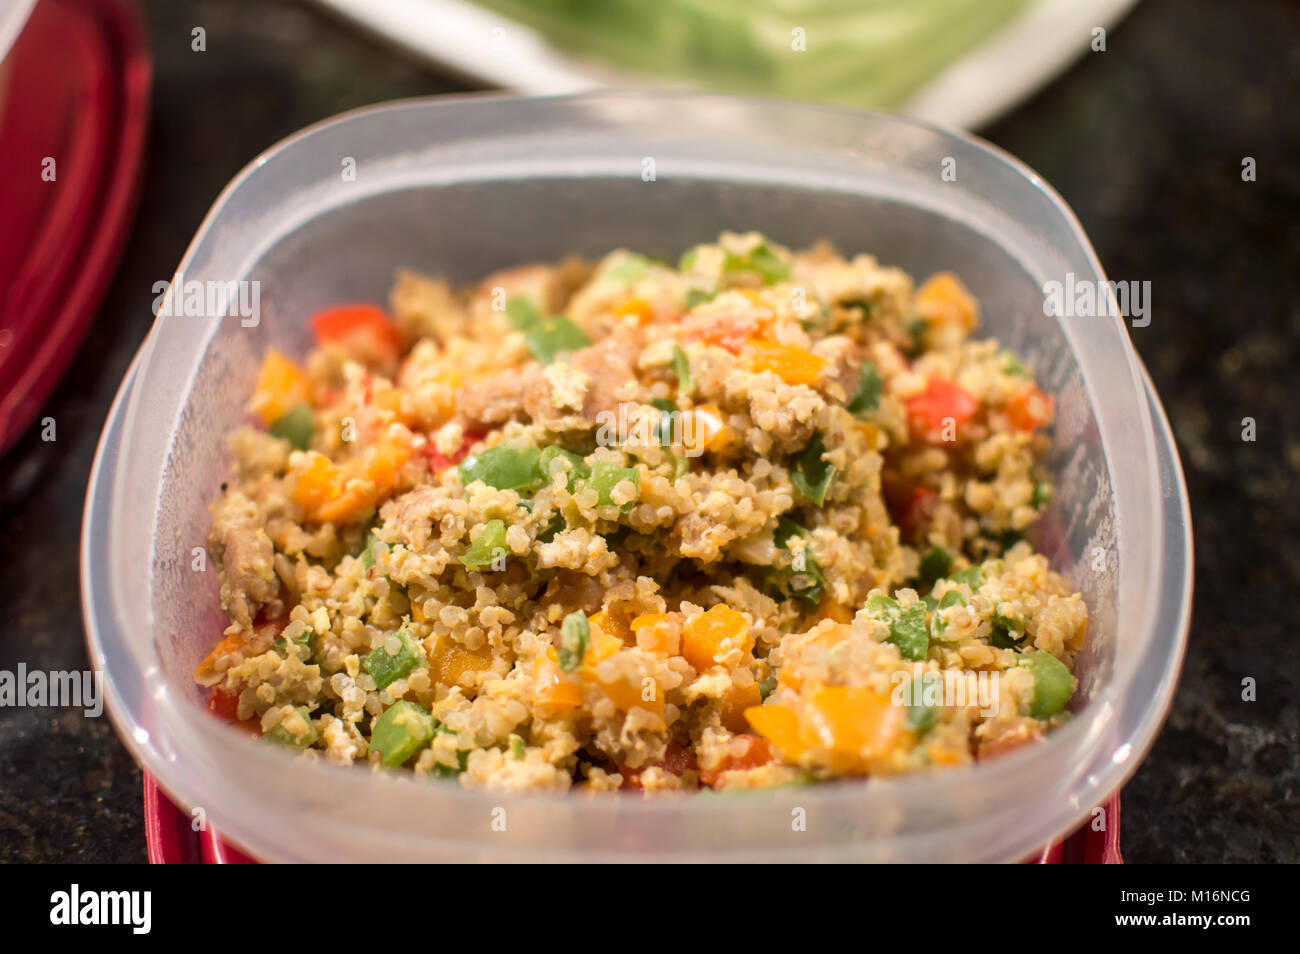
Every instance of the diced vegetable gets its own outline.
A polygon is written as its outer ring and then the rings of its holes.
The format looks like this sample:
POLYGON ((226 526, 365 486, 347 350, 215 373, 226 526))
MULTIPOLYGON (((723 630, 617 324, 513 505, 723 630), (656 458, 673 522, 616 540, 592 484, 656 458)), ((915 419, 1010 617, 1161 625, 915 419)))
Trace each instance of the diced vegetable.
POLYGON ((517 735, 512 734, 509 738, 510 750, 514 758, 521 760, 525 758, 526 752, 526 746, 523 739, 517 735))
POLYGON ((509 554, 506 542, 507 527, 505 521, 498 519, 488 521, 473 539, 468 549, 460 558, 460 562, 468 568, 476 569, 491 566, 498 557, 503 557, 509 554))
POLYGON ((1001 649, 1010 649, 1014 650, 1019 648, 1016 637, 1004 626, 994 623, 993 627, 989 640, 990 644, 995 647, 1001 649))
POLYGON ((732 253, 726 253, 724 265, 724 275, 750 271, 758 273, 765 285, 771 285, 783 280, 789 275, 789 265, 775 252, 764 243, 759 243, 747 255, 739 256, 732 253))
POLYGON ((681 777, 688 771, 696 771, 698 767, 693 753, 676 742, 669 742, 665 748, 664 756, 659 761, 634 768, 621 763, 617 764, 618 773, 623 779, 620 789, 636 791, 642 790, 641 776, 650 767, 662 768, 667 773, 681 777))
POLYGON ((979 565, 973 565, 959 572, 950 574, 946 577, 951 583, 966 583, 974 592, 984 585, 985 579, 982 569, 979 565))
POLYGON ((293 494, 294 499, 303 506, 309 515, 314 515, 333 500, 342 492, 343 469, 322 455, 317 454, 312 456, 306 469, 299 475, 293 494))
POLYGON ((923 338, 927 327, 924 319, 918 316, 914 316, 906 322, 905 330, 910 340, 906 352, 910 356, 917 356, 923 349, 923 338))
POLYGON ((700 405, 682 417, 683 437, 683 444, 689 455, 698 456, 704 452, 723 453, 731 449, 737 440, 735 430, 730 426, 721 410, 716 405, 700 405))
POLYGON ((261 366, 250 407, 268 426, 273 424, 298 407, 309 402, 309 389, 306 377, 296 364, 279 352, 272 349, 267 351, 261 366))
POLYGON ((929 700, 939 698, 939 685, 941 681, 939 674, 931 672, 923 674, 919 685, 911 687, 908 695, 911 700, 904 708, 904 721, 907 727, 919 737, 926 735, 939 721, 939 705, 929 700))
POLYGON ((1051 483, 1045 480, 1035 481, 1031 499, 1031 506, 1035 509, 1040 511, 1046 508, 1050 503, 1053 498, 1053 488, 1051 483))
POLYGON ((534 697, 535 704, 547 706, 556 710, 566 710, 576 708, 583 703, 583 692, 580 686, 570 680, 564 673, 559 664, 557 652, 554 647, 549 647, 546 656, 538 665, 537 686, 534 697))
POLYGON ((531 300, 525 297, 513 297, 506 303, 505 315, 513 327, 517 330, 525 331, 541 320, 543 316, 531 300))
POLYGON ((905 401, 910 427, 920 435, 931 437, 942 435, 950 425, 959 436, 961 428, 973 418, 979 410, 979 405, 971 395, 954 382, 938 378, 931 378, 923 392, 905 401))
POLYGON ((617 317, 635 316, 640 324, 646 324, 652 321, 654 317, 654 310, 652 305, 643 299, 637 298, 632 298, 620 305, 616 311, 617 317))
POLYGON ((652 428, 652 435, 659 444, 665 446, 671 445, 673 441, 673 415, 677 413, 677 406, 672 400, 665 398, 656 398, 651 401, 651 405, 661 413, 659 419, 652 428))
POLYGON ((949 625, 946 614, 940 612, 956 606, 966 606, 966 600, 959 589, 954 588, 948 590, 941 599, 939 599, 932 610, 933 614, 930 625, 931 636, 935 639, 941 640, 949 625))
MULTIPOLYGON (((598 493, 598 505, 613 505, 614 501, 611 496, 614 490, 621 482, 628 481, 639 490, 640 482, 640 473, 637 467, 623 467, 604 461, 595 461, 592 466, 588 486, 598 493)), ((624 507, 630 507, 633 501, 623 504, 624 507)))
POLYGON ((401 699, 384 711, 372 724, 370 743, 372 751, 379 753, 381 765, 391 768, 403 765, 433 740, 436 722, 424 708, 415 703, 401 699))
POLYGON ((479 479, 489 486, 499 490, 531 491, 542 485, 546 479, 540 464, 541 452, 535 448, 515 449, 499 445, 467 457, 458 465, 465 485, 479 479))
POLYGON ((817 740, 819 747, 828 750, 831 767, 839 771, 863 770, 875 759, 887 757, 903 743, 903 709, 892 704, 889 694, 864 688, 828 687, 816 690, 808 700, 804 734, 817 740))
POLYGON ((745 710, 744 716, 754 730, 780 752, 785 759, 796 763, 807 748, 801 737, 798 714, 788 706, 774 704, 770 705, 765 704, 745 710))
POLYGON ((678 393, 684 395, 691 393, 693 384, 689 360, 683 349, 678 345, 674 344, 672 354, 673 369, 678 381, 678 393))
POLYGON ((743 615, 724 604, 717 604, 706 612, 696 617, 685 625, 683 635, 682 654, 697 671, 704 672, 716 665, 716 657, 738 647, 743 655, 752 651, 754 644, 748 623, 743 615))
POLYGON ((924 660, 928 654, 929 640, 926 619, 926 605, 919 600, 904 609, 893 599, 887 596, 875 595, 868 598, 866 608, 871 616, 888 624, 890 633, 886 640, 896 646, 903 657, 912 660, 924 660))
POLYGON ((759 682, 760 699, 765 701, 775 690, 777 686, 777 679, 774 675, 770 674, 759 682))
POLYGON ((539 461, 539 469, 548 481, 551 476, 551 465, 558 458, 564 458, 569 464, 567 487, 571 491, 575 488, 578 480, 589 476, 591 471, 583 457, 558 445, 550 445, 541 451, 539 461))
POLYGON ((217 675, 216 669, 217 661, 225 656, 244 651, 249 647, 247 641, 240 633, 232 633, 223 637, 212 650, 207 657, 198 664, 194 674, 197 682, 211 684, 211 678, 217 675))
POLYGON ((1002 370, 1006 373, 1019 377, 1027 378, 1031 378, 1030 373, 1016 355, 1009 351, 1004 351, 1002 354, 1002 370))
POLYGON ((1074 691, 1076 683, 1068 668, 1052 654, 1042 650, 1034 650, 1023 655, 1019 660, 1019 665, 1029 670, 1034 677, 1035 685, 1031 714, 1035 719, 1047 719, 1064 709, 1074 691))
MULTIPOLYGON (((466 770, 469 752, 465 750, 459 750, 456 754, 456 763, 454 767, 440 762, 431 767, 429 775, 434 778, 454 778, 466 770)), ((458 734, 453 730, 435 720, 435 736, 439 734, 457 736, 458 734)))
POLYGON ((935 581, 946 576, 951 568, 952 560, 951 555, 944 547, 935 545, 928 550, 921 558, 919 569, 921 579, 931 584, 935 581))
POLYGON ((864 318, 869 319, 875 316, 878 309, 878 304, 874 299, 865 297, 849 298, 840 299, 834 303, 844 309, 856 309, 861 311, 864 318))
MULTIPOLYGON (((308 627, 303 629, 299 635, 294 637, 291 641, 293 645, 297 645, 305 648, 310 652, 313 643, 317 636, 316 632, 312 628, 308 627)), ((287 651, 289 644, 282 635, 275 640, 273 645, 279 652, 283 653, 287 651)))
POLYGON ((570 319, 561 315, 546 316, 541 313, 532 302, 525 298, 515 297, 507 303, 505 313, 512 326, 524 332, 526 344, 534 358, 542 364, 552 364, 560 355, 573 352, 589 345, 591 340, 580 327, 570 319))
POLYGON ((630 630, 635 636, 637 646, 648 651, 669 655, 675 654, 679 651, 681 642, 680 621, 678 617, 665 613, 641 614, 630 622, 630 630))
POLYGON ((363 668, 374 679, 377 689, 382 690, 398 679, 407 676, 417 668, 420 660, 413 642, 403 625, 394 635, 385 638, 384 643, 372 650, 363 661, 363 668), (399 647, 395 653, 389 651, 389 643, 396 638, 399 647))
POLYGON ((560 645, 558 655, 560 667, 565 673, 574 673, 581 665, 590 643, 590 629, 589 622, 584 612, 580 610, 569 614, 562 622, 560 645))
POLYGON ((543 364, 552 364, 560 355, 574 352, 591 344, 590 338, 577 324, 567 317, 558 315, 542 318, 525 331, 525 340, 530 352, 536 360, 543 364))
POLYGON ((363 566, 367 570, 375 565, 376 557, 379 552, 385 552, 390 549, 388 544, 377 537, 372 529, 368 534, 366 547, 359 556, 363 566))
POLYGON ((210 692, 208 701, 206 706, 207 710, 225 721, 238 722, 238 707, 239 693, 228 693, 215 686, 210 692))
POLYGON ((805 541, 803 552, 803 570, 795 570, 793 566, 773 568, 769 578, 782 596, 798 598, 808 610, 816 609, 822 601, 826 579, 807 542, 810 533, 788 517, 782 516, 778 521, 777 529, 774 535, 775 547, 792 550, 788 545, 791 539, 798 537, 805 541))
POLYGON ((492 669, 493 657, 491 648, 486 646, 478 650, 470 650, 447 634, 437 638, 430 662, 430 670, 436 682, 449 687, 459 685, 463 676, 467 673, 488 671, 492 669))
POLYGON ((1012 397, 1005 406, 1005 411, 1012 426, 1022 431, 1030 432, 1042 427, 1052 420, 1054 404, 1053 399, 1032 383, 1029 386, 1012 397))
POLYGON ((292 496, 303 506, 309 519, 319 522, 349 523, 367 514, 396 488, 401 469, 412 454, 409 445, 383 438, 340 467, 321 455, 314 455, 306 470, 300 474, 292 496))
POLYGON ((310 710, 305 706, 296 706, 284 715, 281 721, 265 732, 265 737, 280 744, 296 748, 308 748, 318 739, 318 732, 311 719, 310 710))
POLYGON ((813 503, 820 505, 824 503, 828 489, 837 471, 836 467, 823 458, 826 452, 824 436, 818 431, 795 459, 795 468, 791 474, 792 483, 801 494, 813 503))
POLYGON ((992 617, 992 633, 990 639, 991 644, 998 648, 1019 650, 1021 642, 1025 636, 1026 622, 1022 614, 1005 602, 998 602, 992 617))
POLYGON ((755 373, 771 371, 777 374, 787 385, 814 385, 821 381, 827 363, 825 359, 799 347, 755 340, 748 345, 750 364, 755 373))
POLYGON ((743 731, 737 732, 730 744, 721 764, 712 770, 701 769, 700 778, 702 784, 712 786, 724 772, 758 768, 772 761, 773 754, 767 741, 743 731), (744 747, 738 754, 735 750, 742 746, 744 747))
POLYGON ((954 326, 968 332, 974 329, 978 318, 978 307, 974 299, 957 276, 950 272, 940 272, 930 277, 917 291, 914 301, 915 309, 933 324, 943 326, 954 326))
POLYGON ((644 698, 642 683, 638 680, 634 681, 624 677, 605 678, 594 672, 588 677, 596 682, 607 697, 621 711, 629 712, 635 709, 641 709, 656 716, 661 727, 664 707, 664 694, 656 685, 651 699, 644 698))
POLYGON ((377 359, 395 362, 400 355, 402 346, 401 337, 388 314, 380 307, 370 304, 357 304, 336 307, 320 311, 311 318, 310 324, 320 342, 331 341, 362 345, 377 359))
POLYGON ((485 436, 481 432, 466 430, 463 435, 460 447, 449 456, 439 451, 435 441, 429 440, 422 447, 421 452, 428 462, 429 467, 432 473, 437 476, 450 467, 458 465, 468 454, 470 449, 485 436))
POLYGON ((996 604, 992 620, 995 626, 999 626, 1012 633, 1023 635, 1026 625, 1023 615, 1004 602, 1000 602, 996 604))
POLYGON ((884 381, 875 365, 869 361, 864 361, 861 367, 857 386, 845 409, 856 415, 868 414, 878 409, 883 392, 884 381))

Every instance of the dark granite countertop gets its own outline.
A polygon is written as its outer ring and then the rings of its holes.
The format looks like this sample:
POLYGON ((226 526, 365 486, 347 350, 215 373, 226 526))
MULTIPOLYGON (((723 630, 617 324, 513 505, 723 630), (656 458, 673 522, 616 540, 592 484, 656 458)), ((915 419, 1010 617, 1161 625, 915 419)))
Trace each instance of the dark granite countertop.
MULTIPOLYGON (((1300 317, 1300 7, 1288 0, 1143 0, 1107 43, 983 135, 1027 161, 1061 192, 1083 221, 1111 278, 1152 282, 1153 321, 1132 334, 1172 420, 1192 497, 1196 546, 1196 599, 1188 655, 1173 711, 1153 750, 1124 791, 1122 844, 1127 861, 1300 861, 1300 655, 1288 642, 1280 597, 1300 588, 1300 421, 1296 372, 1300 317), (1257 160, 1258 181, 1242 182, 1240 163, 1247 155, 1257 160), (1257 701, 1242 701, 1242 679, 1257 682, 1257 701), (1256 441, 1241 440, 1245 416, 1256 421, 1256 441)), ((56 442, 29 433, 0 466, 0 580, 9 605, 0 625, 0 668, 85 669, 86 660, 78 594, 78 542, 85 485, 98 436, 116 387, 150 324, 153 282, 167 279, 220 188, 258 151, 306 124, 356 106, 393 98, 462 90, 461 82, 393 53, 305 4, 264 0, 144 0, 156 69, 152 126, 140 209, 122 264, 89 338, 45 412, 57 420, 56 442), (207 52, 189 49, 193 26, 207 29, 207 52)), ((0 860, 144 861, 140 774, 107 721, 58 710, 0 708, 0 860)))

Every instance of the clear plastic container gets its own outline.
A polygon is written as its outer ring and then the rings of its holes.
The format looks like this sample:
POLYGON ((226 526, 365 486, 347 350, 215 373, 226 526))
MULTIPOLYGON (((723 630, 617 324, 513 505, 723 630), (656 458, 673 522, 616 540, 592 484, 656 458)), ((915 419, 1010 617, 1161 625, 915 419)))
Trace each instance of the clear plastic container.
POLYGON ((157 320, 110 417, 90 484, 83 539, 83 597, 91 656, 105 672, 110 714, 135 756, 178 802, 201 810, 225 835, 265 859, 329 861, 441 860, 868 861, 1017 860, 1074 828, 1136 769, 1168 709, 1181 661, 1190 606, 1190 528, 1182 479, 1169 430, 1118 318, 1046 318, 1042 287, 1050 280, 1102 280, 1101 267, 1070 210, 1032 172, 984 142, 898 118, 803 105, 697 95, 604 92, 552 99, 465 98, 413 101, 361 110, 304 130, 257 159, 228 187, 208 216, 178 269, 186 281, 261 281, 261 321, 171 316, 157 320), (207 715, 190 673, 223 628, 215 569, 192 570, 192 548, 206 545, 208 507, 229 464, 222 435, 242 419, 261 353, 269 346, 300 354, 309 346, 306 316, 339 300, 385 300, 396 266, 412 267, 467 282, 509 264, 626 247, 672 255, 725 229, 758 229, 793 247, 827 236, 847 252, 868 251, 919 276, 947 267, 962 275, 982 303, 983 329, 1023 355, 1055 397, 1057 498, 1040 528, 1038 546, 1084 593, 1092 614, 1073 721, 1042 743, 981 765, 926 774, 713 797, 625 798, 492 793, 299 759, 254 741, 207 715), (940 178, 945 159, 955 160, 956 182, 940 178))

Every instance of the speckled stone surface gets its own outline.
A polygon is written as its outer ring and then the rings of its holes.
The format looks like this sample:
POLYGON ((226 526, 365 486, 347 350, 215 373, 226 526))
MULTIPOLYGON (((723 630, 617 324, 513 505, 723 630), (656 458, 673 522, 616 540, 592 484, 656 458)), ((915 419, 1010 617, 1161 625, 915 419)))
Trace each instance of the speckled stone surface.
MULTIPOLYGON (((1300 588, 1300 420, 1295 369, 1300 332, 1300 8, 1287 0, 1145 0, 1108 38, 1106 53, 1090 53, 1053 84, 983 133, 1039 170, 1078 212, 1111 278, 1152 282, 1152 321, 1132 335, 1172 419, 1192 497, 1196 544, 1196 600, 1187 660, 1170 721, 1123 795, 1123 850, 1128 861, 1300 861, 1300 656, 1281 599, 1300 588), (1257 182, 1242 182, 1240 164, 1247 155, 1257 160, 1257 182), (1257 701, 1241 699, 1245 678, 1256 680, 1257 701), (1243 418, 1254 418, 1257 439, 1243 442, 1243 418)), ((0 622, 0 668, 82 669, 86 664, 78 595, 77 549, 84 490, 97 438, 114 392, 151 320, 152 283, 168 278, 219 189, 257 152, 296 129, 346 109, 391 98, 461 90, 460 82, 393 54, 303 3, 262 0, 145 0, 144 7, 156 63, 153 122, 139 215, 122 264, 92 333, 46 411, 57 421, 57 441, 45 444, 32 432, 0 464, 0 583, 8 608, 0 622), (191 51, 190 30, 206 29, 207 52, 191 51)), ((0 708, 0 860, 145 861, 140 775, 106 718, 88 719, 76 711, 0 708)))

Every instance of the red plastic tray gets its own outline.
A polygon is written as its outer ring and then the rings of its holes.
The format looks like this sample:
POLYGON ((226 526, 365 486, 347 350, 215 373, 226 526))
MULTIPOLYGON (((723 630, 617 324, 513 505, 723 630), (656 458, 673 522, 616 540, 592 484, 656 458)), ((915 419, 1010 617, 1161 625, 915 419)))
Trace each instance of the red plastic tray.
POLYGON ((7 94, 0 104, 0 265, 0 455, 10 447, 31 422, 69 364, 102 299, 122 251, 136 203, 148 115, 152 67, 138 13, 129 0, 40 0, 2 66, 8 74, 7 94), (52 158, 54 176, 44 175, 52 158))
MULTIPOLYGON (((158 786, 147 771, 144 775, 144 810, 149 862, 157 864, 235 864, 258 863, 254 858, 225 842, 217 832, 209 827, 202 831, 194 830, 193 819, 174 804, 158 786)), ((1087 823, 1061 842, 1047 846, 1039 855, 1026 859, 1027 863, 1052 864, 1122 864, 1119 845, 1120 831, 1120 799, 1117 791, 1105 804, 1107 824, 1105 832, 1095 832, 1087 823)))

